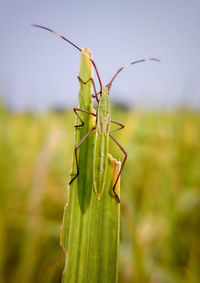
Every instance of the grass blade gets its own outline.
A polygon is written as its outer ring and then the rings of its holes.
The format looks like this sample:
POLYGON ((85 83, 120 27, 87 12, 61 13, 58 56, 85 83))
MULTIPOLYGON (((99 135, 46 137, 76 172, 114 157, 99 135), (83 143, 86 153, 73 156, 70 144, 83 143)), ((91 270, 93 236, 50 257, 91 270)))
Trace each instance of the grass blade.
MULTIPOLYGON (((66 265, 63 274, 63 282, 77 283, 80 282, 117 282, 118 274, 118 259, 119 237, 119 220, 120 206, 117 202, 112 192, 113 185, 120 168, 120 162, 118 162, 109 155, 107 179, 104 192, 100 201, 96 199, 93 188, 93 158, 94 134, 93 132, 81 146, 79 150, 79 165, 80 173, 78 177, 68 189, 68 201, 64 211, 63 224, 61 235, 61 244, 66 252, 66 265)), ((79 99, 79 108, 89 111, 94 111, 93 107, 91 89, 91 84, 89 81, 86 85, 80 84, 79 99)), ((81 128, 77 128, 75 134, 75 144, 77 144, 80 140, 95 124, 94 116, 81 113, 81 117, 84 121, 85 125, 81 128)), ((87 81, 92 75, 92 66, 86 55, 82 51, 81 56, 81 62, 79 75, 83 81, 87 81)), ((71 178, 76 173, 75 160, 73 159, 71 178)), ((90 51, 84 49, 84 52, 91 56, 90 51)), ((116 189, 119 195, 119 184, 116 189)), ((79 123, 76 118, 75 124, 79 123)))

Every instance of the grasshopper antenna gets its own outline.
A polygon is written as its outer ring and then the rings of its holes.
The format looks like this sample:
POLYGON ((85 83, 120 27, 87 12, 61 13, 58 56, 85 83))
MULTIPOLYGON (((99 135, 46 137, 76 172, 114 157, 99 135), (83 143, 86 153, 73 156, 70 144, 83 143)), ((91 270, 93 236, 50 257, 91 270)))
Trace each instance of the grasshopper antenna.
POLYGON ((81 48, 80 48, 72 42, 63 36, 59 34, 51 29, 40 25, 34 24, 30 24, 34 27, 37 27, 51 32, 55 34, 69 43, 81 52, 82 52, 81 48))
MULTIPOLYGON (((51 29, 47 27, 41 26, 43 25, 31 24, 31 26, 43 29, 49 31, 53 33, 61 38, 66 41, 77 49, 81 52, 82 52, 82 49, 75 44, 71 41, 66 38, 60 34, 51 29)), ((92 63, 96 72, 100 86, 100 90, 101 88, 100 93, 102 89, 102 85, 98 70, 95 63, 87 54, 83 52, 90 60, 92 63)))
POLYGON ((138 60, 130 63, 118 69, 118 70, 115 74, 111 80, 107 85, 107 86, 110 90, 110 88, 113 82, 120 72, 130 66, 134 64, 141 63, 139 62, 153 61, 160 62, 160 60, 156 58, 146 58, 144 59, 138 60))

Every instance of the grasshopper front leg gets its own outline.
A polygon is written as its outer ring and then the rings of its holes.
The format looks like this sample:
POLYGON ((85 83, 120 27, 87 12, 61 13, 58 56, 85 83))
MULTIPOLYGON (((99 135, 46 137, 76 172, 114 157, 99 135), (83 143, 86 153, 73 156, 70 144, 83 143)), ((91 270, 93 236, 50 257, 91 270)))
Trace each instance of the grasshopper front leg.
POLYGON ((83 81, 78 75, 78 79, 81 83, 86 84, 90 81, 92 82, 93 87, 95 95, 92 95, 92 97, 95 97, 97 102, 98 103, 99 103, 98 94, 101 92, 97 93, 95 83, 93 79, 94 78, 90 78, 86 81, 83 81))

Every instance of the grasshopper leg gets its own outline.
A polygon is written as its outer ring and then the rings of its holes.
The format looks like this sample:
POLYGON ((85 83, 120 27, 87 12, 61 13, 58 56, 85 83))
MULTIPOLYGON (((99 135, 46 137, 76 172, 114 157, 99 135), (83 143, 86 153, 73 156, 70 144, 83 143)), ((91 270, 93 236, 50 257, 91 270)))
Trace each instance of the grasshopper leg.
POLYGON ((119 202, 120 202, 120 198, 119 197, 115 191, 115 188, 117 184, 119 178, 122 170, 124 166, 125 162, 127 158, 127 153, 120 143, 115 139, 115 137, 110 134, 109 135, 114 142, 118 145, 121 150, 125 155, 124 159, 121 166, 120 170, 114 184, 113 189, 112 189, 114 194, 118 201, 119 202))
POLYGON ((77 178, 79 174, 79 170, 78 161, 77 151, 81 145, 84 141, 92 132, 93 131, 97 128, 95 127, 93 127, 93 128, 86 133, 86 134, 75 147, 74 152, 75 152, 75 156, 76 164, 77 172, 75 176, 70 180, 69 184, 70 186, 72 182, 77 178))
POLYGON ((81 122, 81 124, 79 125, 75 125, 76 129, 77 127, 81 127, 84 126, 84 122, 83 121, 77 112, 78 111, 92 115, 96 117, 96 114, 92 112, 89 112, 89 111, 78 108, 73 108, 73 110, 78 117, 81 122))
MULTIPOLYGON (((92 98, 94 98, 98 97, 99 94, 100 96, 101 92, 100 90, 96 95, 92 95, 92 98)), ((99 101, 99 98, 98 99, 99 101)))
POLYGON ((120 126, 120 127, 112 131, 113 132, 117 131, 118 130, 122 129, 126 126, 125 125, 121 123, 114 120, 111 120, 111 122, 120 126))
POLYGON ((98 103, 99 103, 98 94, 100 93, 97 93, 95 83, 93 79, 94 78, 90 78, 86 81, 83 81, 78 75, 78 79, 81 83, 86 84, 90 81, 92 82, 93 87, 95 95, 92 95, 92 97, 95 97, 97 102, 98 103))

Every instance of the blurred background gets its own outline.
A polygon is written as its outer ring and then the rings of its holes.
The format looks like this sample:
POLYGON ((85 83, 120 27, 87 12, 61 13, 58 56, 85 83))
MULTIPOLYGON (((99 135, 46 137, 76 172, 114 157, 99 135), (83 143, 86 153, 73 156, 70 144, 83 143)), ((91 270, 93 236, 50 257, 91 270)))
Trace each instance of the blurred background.
MULTIPOLYGON (((93 57, 97 65, 103 82, 107 84, 118 68, 134 60, 149 57, 156 57, 162 60, 161 64, 150 62, 135 65, 121 73, 111 88, 112 118, 126 124, 125 130, 116 132, 116 137, 128 152, 128 160, 121 179, 121 235, 119 271, 119 282, 156 283, 199 282, 200 274, 200 96, 199 52, 200 48, 199 24, 200 1, 158 0, 123 1, 115 0, 97 2, 89 1, 30 1, 20 0, 16 1, 1 1, 0 6, 0 146, 0 282, 18 282, 22 283, 43 282, 60 282, 65 256, 59 244, 59 237, 63 211, 67 196, 66 189, 72 157, 74 138, 74 117, 71 108, 78 104, 78 83, 77 78, 80 57, 78 51, 64 41, 49 32, 31 27, 32 23, 47 26, 67 37, 81 47, 89 47, 93 52, 93 57)), ((120 160, 123 156, 117 148, 112 147, 111 153, 120 160)))

